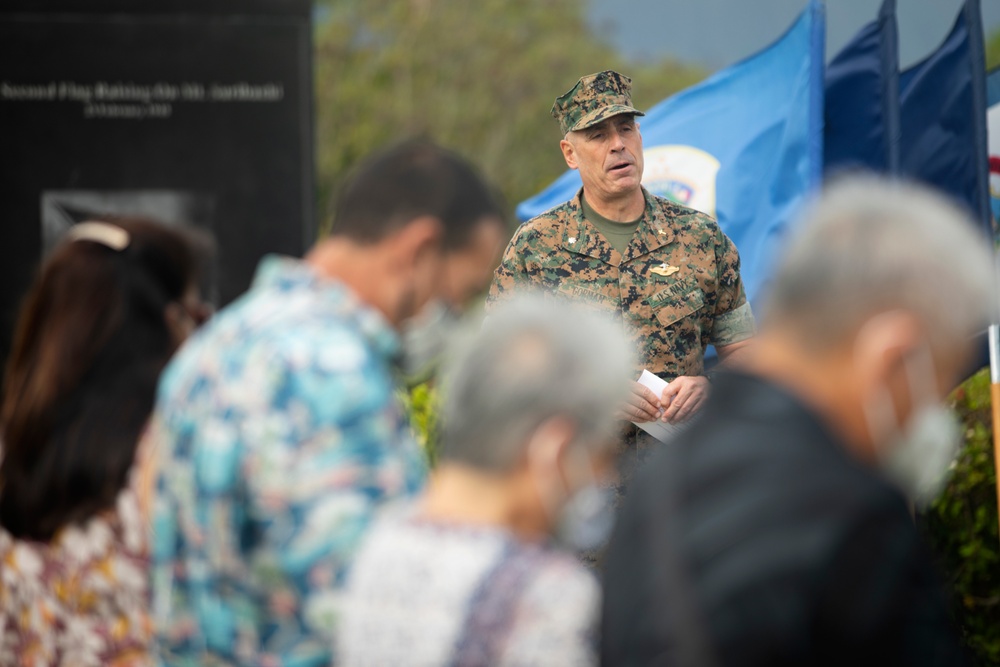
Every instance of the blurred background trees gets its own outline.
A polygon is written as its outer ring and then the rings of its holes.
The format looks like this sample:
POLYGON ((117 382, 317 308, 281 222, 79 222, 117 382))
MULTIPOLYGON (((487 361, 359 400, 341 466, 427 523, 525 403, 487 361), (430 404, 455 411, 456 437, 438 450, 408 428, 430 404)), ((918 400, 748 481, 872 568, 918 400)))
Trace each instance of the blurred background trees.
POLYGON ((964 443, 953 465, 947 485, 939 497, 918 516, 918 523, 934 554, 948 587, 951 610, 977 666, 1000 665, 1000 539, 998 535, 996 476, 993 460, 992 421, 989 369, 982 369, 953 392, 949 401, 963 425, 964 443))
POLYGON ((1000 66, 1000 30, 989 36, 986 41, 985 46, 987 63, 986 64, 987 71, 1000 66))
POLYGON ((540 190, 566 169, 558 148, 559 129, 548 113, 554 98, 569 89, 581 75, 612 68, 633 77, 635 103, 642 110, 701 79, 706 72, 668 60, 636 64, 623 58, 588 24, 584 0, 478 0, 474 2, 437 2, 433 0, 319 0, 315 41, 316 111, 318 190, 321 219, 325 219, 333 192, 351 166, 362 156, 392 140, 413 135, 427 135, 473 159, 500 188, 511 206, 540 190))

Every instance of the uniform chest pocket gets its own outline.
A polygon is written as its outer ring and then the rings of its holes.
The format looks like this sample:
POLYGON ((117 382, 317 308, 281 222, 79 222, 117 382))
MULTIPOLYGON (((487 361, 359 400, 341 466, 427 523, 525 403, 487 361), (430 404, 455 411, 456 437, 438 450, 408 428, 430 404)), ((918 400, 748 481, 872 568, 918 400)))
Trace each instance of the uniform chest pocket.
POLYGON ((696 282, 686 284, 679 284, 670 286, 655 293, 649 297, 648 302, 657 320, 664 326, 669 326, 697 312, 705 306, 704 294, 696 282))

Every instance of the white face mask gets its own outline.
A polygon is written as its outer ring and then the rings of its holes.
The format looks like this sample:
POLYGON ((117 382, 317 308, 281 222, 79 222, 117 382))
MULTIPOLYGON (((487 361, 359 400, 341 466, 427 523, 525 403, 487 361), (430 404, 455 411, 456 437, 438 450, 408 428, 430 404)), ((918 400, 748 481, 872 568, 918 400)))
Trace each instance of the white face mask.
MULTIPOLYGON (((585 552, 600 548, 607 542, 614 526, 615 517, 612 488, 600 485, 589 457, 584 452, 576 450, 573 457, 589 479, 574 491, 570 491, 563 485, 562 491, 550 490, 546 492, 549 487, 542 482, 539 491, 549 516, 553 518, 553 536, 558 543, 576 552, 585 552)), ((559 474, 558 465, 554 459, 549 459, 538 464, 552 469, 548 476, 556 475, 561 481, 564 477, 559 474)))
POLYGON ((882 469, 917 507, 924 507, 937 497, 947 480, 947 475, 960 443, 961 430, 954 414, 940 402, 936 395, 936 376, 930 350, 926 346, 905 363, 913 411, 907 424, 900 426, 888 390, 882 388, 873 404, 865 404, 865 414, 870 433, 875 441, 882 469))
POLYGON ((407 378, 413 381, 420 381, 428 378, 436 369, 448 344, 449 336, 459 326, 460 318, 443 301, 435 300, 428 303, 420 313, 404 322, 402 333, 403 348, 402 369, 407 378))
POLYGON ((559 514, 554 535, 557 541, 572 550, 578 552, 592 551, 603 547, 609 539, 614 526, 615 516, 613 505, 613 492, 611 488, 599 486, 595 480, 580 488, 570 496, 559 514))

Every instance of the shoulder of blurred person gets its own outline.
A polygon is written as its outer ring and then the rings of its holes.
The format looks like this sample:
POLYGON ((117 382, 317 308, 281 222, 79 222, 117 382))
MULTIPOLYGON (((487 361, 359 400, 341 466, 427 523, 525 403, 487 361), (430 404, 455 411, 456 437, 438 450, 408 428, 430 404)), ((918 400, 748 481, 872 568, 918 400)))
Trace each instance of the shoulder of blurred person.
POLYGON ((20 664, 20 660, 30 656, 38 665, 123 663, 135 667, 153 665, 149 652, 153 641, 149 620, 149 552, 146 535, 149 526, 132 483, 118 494, 114 506, 81 522, 65 525, 47 542, 16 538, 0 527, 0 562, 4 563, 0 593, 0 664, 20 664))
POLYGON ((989 242, 975 233, 965 214, 934 194, 906 184, 858 180, 834 184, 817 202, 780 261, 769 297, 760 336, 736 372, 721 375, 701 416, 641 474, 626 502, 607 561, 602 653, 605 664, 630 664, 670 655, 681 664, 756 665, 795 664, 963 664, 964 658, 945 606, 943 591, 908 511, 908 502, 925 503, 939 487, 955 449, 942 397, 960 379, 971 350, 972 335, 989 320, 994 306, 989 242))
POLYGON ((882 475, 857 461, 812 410, 781 386, 739 372, 721 372, 713 382, 713 393, 702 413, 672 448, 657 453, 631 485, 605 564, 605 596, 602 627, 602 664, 636 664, 669 656, 680 664, 729 665, 832 664, 963 664, 945 607, 939 581, 914 528, 905 500, 882 475), (923 649, 938 657, 921 663, 923 649))
POLYGON ((410 507, 384 517, 369 532, 356 558, 339 607, 342 617, 336 641, 339 664, 449 664, 472 650, 490 654, 489 664, 510 665, 594 664, 596 660, 596 633, 601 593, 596 578, 572 555, 549 545, 526 543, 501 527, 446 523, 418 517, 419 508, 410 507))

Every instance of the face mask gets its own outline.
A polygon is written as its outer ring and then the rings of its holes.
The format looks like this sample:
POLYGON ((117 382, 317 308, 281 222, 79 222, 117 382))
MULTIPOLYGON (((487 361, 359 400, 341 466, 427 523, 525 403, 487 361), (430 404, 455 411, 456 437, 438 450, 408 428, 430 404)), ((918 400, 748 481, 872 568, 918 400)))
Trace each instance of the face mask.
POLYGON ((613 506, 613 489, 600 487, 596 482, 589 482, 572 494, 563 507, 558 517, 555 533, 555 537, 558 542, 577 552, 593 551, 603 546, 608 540, 614 526, 615 516, 613 506))
MULTIPOLYGON (((575 450, 575 457, 588 478, 586 482, 574 491, 570 492, 561 485, 568 495, 560 507, 557 496, 564 495, 558 491, 544 493, 547 486, 542 486, 542 499, 548 507, 548 512, 554 519, 553 536, 557 542, 569 549, 578 552, 592 551, 601 547, 606 543, 614 526, 615 516, 613 504, 613 489, 600 486, 588 456, 583 451, 575 450)), ((563 476, 559 474, 557 463, 551 459, 543 463, 562 481, 563 476)))
POLYGON ((459 324, 459 317, 442 301, 436 300, 427 304, 422 311, 404 322, 402 334, 403 346, 402 369, 407 378, 414 383, 425 380, 433 374, 447 346, 449 335, 459 324))
POLYGON ((947 479, 947 473, 957 451, 961 432, 956 417, 936 398, 933 360, 929 348, 924 347, 914 358, 907 361, 906 367, 911 398, 914 403, 913 413, 907 425, 899 428, 889 391, 882 389, 874 405, 866 405, 866 416, 872 437, 880 436, 878 449, 881 467, 917 507, 924 507, 940 493, 947 479))

